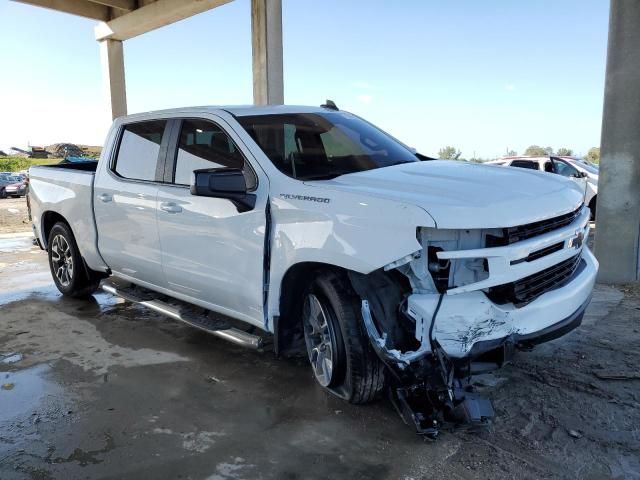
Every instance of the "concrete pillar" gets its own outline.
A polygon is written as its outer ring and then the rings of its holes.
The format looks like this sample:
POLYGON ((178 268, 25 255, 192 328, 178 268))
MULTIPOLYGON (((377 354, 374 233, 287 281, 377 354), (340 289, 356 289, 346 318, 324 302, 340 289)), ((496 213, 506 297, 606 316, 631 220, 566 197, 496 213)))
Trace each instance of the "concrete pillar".
POLYGON ((601 266, 599 280, 603 282, 620 283, 636 281, 640 278, 640 1, 612 0, 611 3, 602 131, 599 188, 597 203, 597 221, 595 250, 601 266))
POLYGON ((253 66, 253 81, 254 103, 258 105, 277 104, 284 104, 283 67, 282 20, 282 0, 252 0, 251 9, 253 66))
POLYGON ((109 39, 100 41, 100 48, 103 76, 103 80, 111 114, 111 120, 127 114, 126 88, 125 79, 125 72, 123 50, 123 45, 122 41, 109 39))

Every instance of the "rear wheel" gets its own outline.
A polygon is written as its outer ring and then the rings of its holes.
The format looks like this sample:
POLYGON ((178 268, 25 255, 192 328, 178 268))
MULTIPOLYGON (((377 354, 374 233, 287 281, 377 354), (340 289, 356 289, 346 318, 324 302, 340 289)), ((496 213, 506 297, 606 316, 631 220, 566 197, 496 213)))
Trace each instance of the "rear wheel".
POLYGON ((371 402, 377 398, 384 387, 384 367, 371 347, 361 318, 359 297, 353 291, 347 279, 338 273, 330 271, 321 271, 305 293, 302 313, 304 333, 308 356, 316 380, 322 387, 352 403, 358 404, 371 402))
POLYGON ((62 222, 57 222, 48 234, 48 253, 49 263, 53 279, 58 289, 63 295, 77 298, 89 296, 97 290, 101 278, 94 272, 85 267, 73 235, 68 225, 62 222))

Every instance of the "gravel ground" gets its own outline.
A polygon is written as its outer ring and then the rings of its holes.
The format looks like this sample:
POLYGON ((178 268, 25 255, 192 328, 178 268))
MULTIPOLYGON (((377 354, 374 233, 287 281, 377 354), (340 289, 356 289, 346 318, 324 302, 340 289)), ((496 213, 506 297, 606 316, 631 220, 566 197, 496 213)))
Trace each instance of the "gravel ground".
POLYGON ((29 236, 0 236, 0 479, 146 478, 220 479, 513 479, 567 478, 572 479, 640 479, 640 288, 598 285, 582 326, 565 337, 516 356, 511 364, 496 373, 476 377, 476 386, 493 400, 497 415, 491 432, 476 434, 460 432, 442 434, 436 442, 426 442, 405 427, 387 400, 367 407, 350 406, 324 393, 316 386, 304 361, 278 360, 270 353, 249 352, 103 293, 85 301, 62 298, 51 283, 44 253, 31 245, 29 236))
POLYGON ((27 204, 25 197, 20 198, 12 198, 0 199, 0 234, 19 232, 31 232, 31 227, 28 218, 27 204))

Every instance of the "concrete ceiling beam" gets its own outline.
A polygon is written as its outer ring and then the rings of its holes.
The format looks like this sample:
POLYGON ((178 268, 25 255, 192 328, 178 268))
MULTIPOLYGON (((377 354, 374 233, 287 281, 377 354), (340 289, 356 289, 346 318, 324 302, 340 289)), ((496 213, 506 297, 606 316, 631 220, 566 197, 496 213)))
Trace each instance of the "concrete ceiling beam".
POLYGON ((228 3, 233 0, 158 0, 112 20, 99 23, 95 29, 96 40, 110 39, 123 41, 153 30, 173 23, 228 3))
POLYGON ((62 12, 80 16, 100 21, 108 21, 110 17, 109 7, 101 4, 94 3, 84 0, 16 0, 18 2, 62 12))

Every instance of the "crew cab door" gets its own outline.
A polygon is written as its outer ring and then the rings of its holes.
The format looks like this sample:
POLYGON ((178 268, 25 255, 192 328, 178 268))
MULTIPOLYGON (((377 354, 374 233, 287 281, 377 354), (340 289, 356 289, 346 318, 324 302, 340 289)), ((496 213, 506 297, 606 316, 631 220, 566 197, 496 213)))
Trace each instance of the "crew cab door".
POLYGON ((94 209, 98 238, 98 249, 106 264, 115 272, 152 285, 160 285, 165 281, 161 264, 161 254, 156 221, 158 184, 164 174, 164 159, 168 137, 167 120, 152 120, 125 124, 117 136, 112 158, 99 168, 94 184, 94 209))
POLYGON ((586 188, 586 178, 573 166, 567 162, 561 159, 556 158, 552 158, 553 168, 554 173, 564 176, 571 179, 571 180, 580 185, 583 190, 586 188))
POLYGON ((222 118, 212 117, 212 119, 189 118, 173 120, 171 139, 165 172, 165 183, 158 187, 158 229, 162 254, 162 262, 168 289, 196 300, 211 309, 264 327, 263 302, 265 229, 268 182, 263 172, 251 164, 252 157, 239 138, 222 118), (191 195, 189 187, 194 170, 225 167, 242 168, 248 187, 257 198, 254 209, 242 211, 229 199, 191 195))

